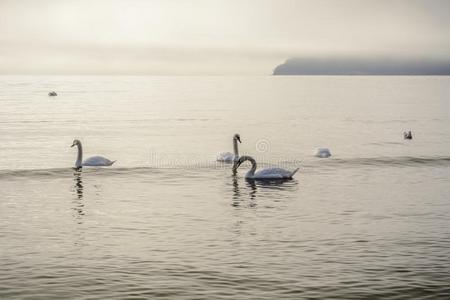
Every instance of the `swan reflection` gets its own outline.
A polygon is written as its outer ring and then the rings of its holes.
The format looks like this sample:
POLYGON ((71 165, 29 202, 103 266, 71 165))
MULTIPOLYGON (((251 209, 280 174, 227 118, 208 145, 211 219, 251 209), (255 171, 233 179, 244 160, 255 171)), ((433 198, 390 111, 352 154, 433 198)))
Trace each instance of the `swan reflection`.
POLYGON ((75 211, 75 215, 74 215, 78 221, 78 223, 81 223, 81 219, 84 214, 84 204, 82 203, 83 197, 83 183, 81 174, 81 170, 74 172, 74 185, 73 187, 75 198, 72 202, 73 205, 71 209, 75 211))
POLYGON ((257 188, 254 182, 246 182, 246 186, 245 191, 250 191, 247 193, 241 193, 241 189, 239 185, 239 181, 237 177, 233 176, 232 182, 233 188, 232 204, 230 204, 234 207, 240 207, 242 203, 245 199, 245 195, 248 194, 249 198, 252 201, 247 205, 250 207, 256 207, 256 202, 254 201, 256 198, 257 188))
POLYGON ((232 184, 233 186, 233 206, 237 206, 239 205, 235 202, 238 201, 240 199, 241 195, 239 188, 239 186, 237 178, 234 175, 232 184))
POLYGON ((77 198, 81 200, 83 197, 83 184, 81 175, 81 171, 77 171, 75 172, 74 173, 74 181, 75 183, 74 187, 77 198))
POLYGON ((232 182, 233 192, 231 205, 234 207, 240 207, 246 200, 250 200, 247 206, 250 207, 257 207, 257 198, 272 200, 272 201, 277 202, 282 198, 286 198, 291 196, 293 191, 297 190, 298 186, 298 181, 294 180, 279 180, 281 179, 258 181, 260 180, 245 179, 245 185, 240 185, 238 176, 232 176, 232 182))
MULTIPOLYGON (((246 179, 246 185, 250 190, 249 195, 251 200, 255 200, 256 199, 257 189, 256 182, 254 180, 250 180, 246 179)), ((254 202, 252 206, 252 203, 250 206, 252 207, 257 205, 254 202)))

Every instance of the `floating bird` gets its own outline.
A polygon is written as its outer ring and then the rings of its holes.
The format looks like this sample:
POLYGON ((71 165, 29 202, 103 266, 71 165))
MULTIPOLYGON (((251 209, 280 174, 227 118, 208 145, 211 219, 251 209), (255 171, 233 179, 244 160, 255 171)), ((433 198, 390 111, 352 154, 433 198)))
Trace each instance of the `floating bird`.
POLYGON ((331 153, 329 149, 327 148, 318 148, 315 154, 316 157, 323 158, 327 158, 331 156, 331 153))
POLYGON ((297 172, 299 168, 298 168, 293 171, 288 171, 284 169, 275 167, 276 168, 267 168, 260 170, 256 173, 257 165, 255 159, 250 156, 242 156, 237 160, 233 166, 233 172, 235 173, 242 163, 246 161, 250 161, 252 166, 245 176, 246 179, 261 180, 265 180, 288 179, 292 179, 293 175, 297 172))
POLYGON ((222 162, 228 163, 232 163, 239 159, 238 144, 238 142, 241 143, 240 135, 239 134, 235 134, 233 137, 233 144, 234 154, 230 152, 226 152, 220 153, 217 155, 217 161, 222 162))
POLYGON ((57 93, 54 91, 52 91, 48 93, 48 96, 57 96, 57 93))
POLYGON ((78 169, 84 166, 110 166, 115 162, 101 156, 94 156, 82 161, 83 154, 82 145, 80 141, 76 139, 72 143, 71 147, 77 146, 78 150, 78 154, 77 159, 75 163, 75 167, 78 169))
POLYGON ((410 131, 406 132, 403 133, 404 139, 408 139, 411 140, 412 138, 412 132, 410 131))

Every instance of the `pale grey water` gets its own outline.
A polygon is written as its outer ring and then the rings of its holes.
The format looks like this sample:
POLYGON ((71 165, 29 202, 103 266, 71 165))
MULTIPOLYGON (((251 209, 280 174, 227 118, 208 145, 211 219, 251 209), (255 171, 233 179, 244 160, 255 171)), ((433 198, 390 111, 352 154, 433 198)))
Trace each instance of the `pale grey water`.
POLYGON ((304 299, 449 299, 450 292, 450 77, 63 77, 36 77, 2 76, 0 80, 0 299, 49 299, 53 298, 102 299, 304 299), (214 163, 217 152, 232 150, 231 137, 237 131, 242 137, 241 152, 253 155, 264 165, 280 165, 288 169, 301 168, 292 181, 281 183, 251 183, 244 180, 246 165, 234 179, 229 166, 214 163), (69 147, 75 137, 82 140, 86 156, 100 154, 117 161, 112 168, 72 170, 77 150, 69 147), (312 155, 317 147, 330 147, 333 157, 319 160, 312 155), (414 140, 403 141, 402 131, 413 130, 414 140), (51 89, 59 92, 57 97, 46 96, 51 89))

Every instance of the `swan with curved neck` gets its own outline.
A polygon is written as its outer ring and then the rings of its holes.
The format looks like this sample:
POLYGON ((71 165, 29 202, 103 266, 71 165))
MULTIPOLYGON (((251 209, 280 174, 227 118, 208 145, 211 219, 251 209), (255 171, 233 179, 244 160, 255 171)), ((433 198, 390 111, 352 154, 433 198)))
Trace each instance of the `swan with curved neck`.
POLYGON ((256 173, 257 165, 255 159, 250 156, 242 156, 237 160, 233 166, 233 170, 234 174, 243 162, 248 161, 252 164, 251 168, 244 177, 250 179, 260 180, 281 179, 292 179, 294 174, 298 171, 299 167, 293 171, 288 171, 284 169, 280 168, 267 168, 260 170, 256 173))
POLYGON ((83 151, 81 142, 78 140, 74 140, 72 145, 70 146, 72 147, 77 146, 78 150, 77 159, 75 163, 75 167, 78 169, 84 166, 110 166, 116 161, 112 161, 104 157, 100 156, 94 156, 87 159, 83 161, 83 151))
POLYGON ((230 163, 237 161, 239 157, 238 144, 238 142, 241 143, 240 135, 239 134, 235 134, 233 137, 233 147, 234 153, 227 152, 221 153, 217 156, 217 161, 223 162, 230 163))

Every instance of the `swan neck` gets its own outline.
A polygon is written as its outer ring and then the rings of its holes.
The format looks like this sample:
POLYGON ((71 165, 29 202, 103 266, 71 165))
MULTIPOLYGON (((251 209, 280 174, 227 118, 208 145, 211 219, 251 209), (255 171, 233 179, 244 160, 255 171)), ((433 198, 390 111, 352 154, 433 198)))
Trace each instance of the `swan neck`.
POLYGON ((250 161, 252 166, 249 172, 250 175, 251 173, 252 177, 255 173, 257 168, 257 164, 255 160, 254 159, 250 157, 248 160, 250 161))
POLYGON ((239 157, 238 146, 238 142, 236 138, 233 138, 233 144, 234 154, 235 158, 239 157))
POLYGON ((256 160, 249 156, 244 156, 241 158, 242 162, 246 161, 250 161, 251 165, 252 165, 250 170, 247 172, 246 177, 253 177, 256 171, 257 167, 256 160))
POLYGON ((78 145, 77 143, 78 152, 77 159, 75 165, 77 168, 82 166, 82 162, 83 152, 81 143, 79 143, 78 145))

